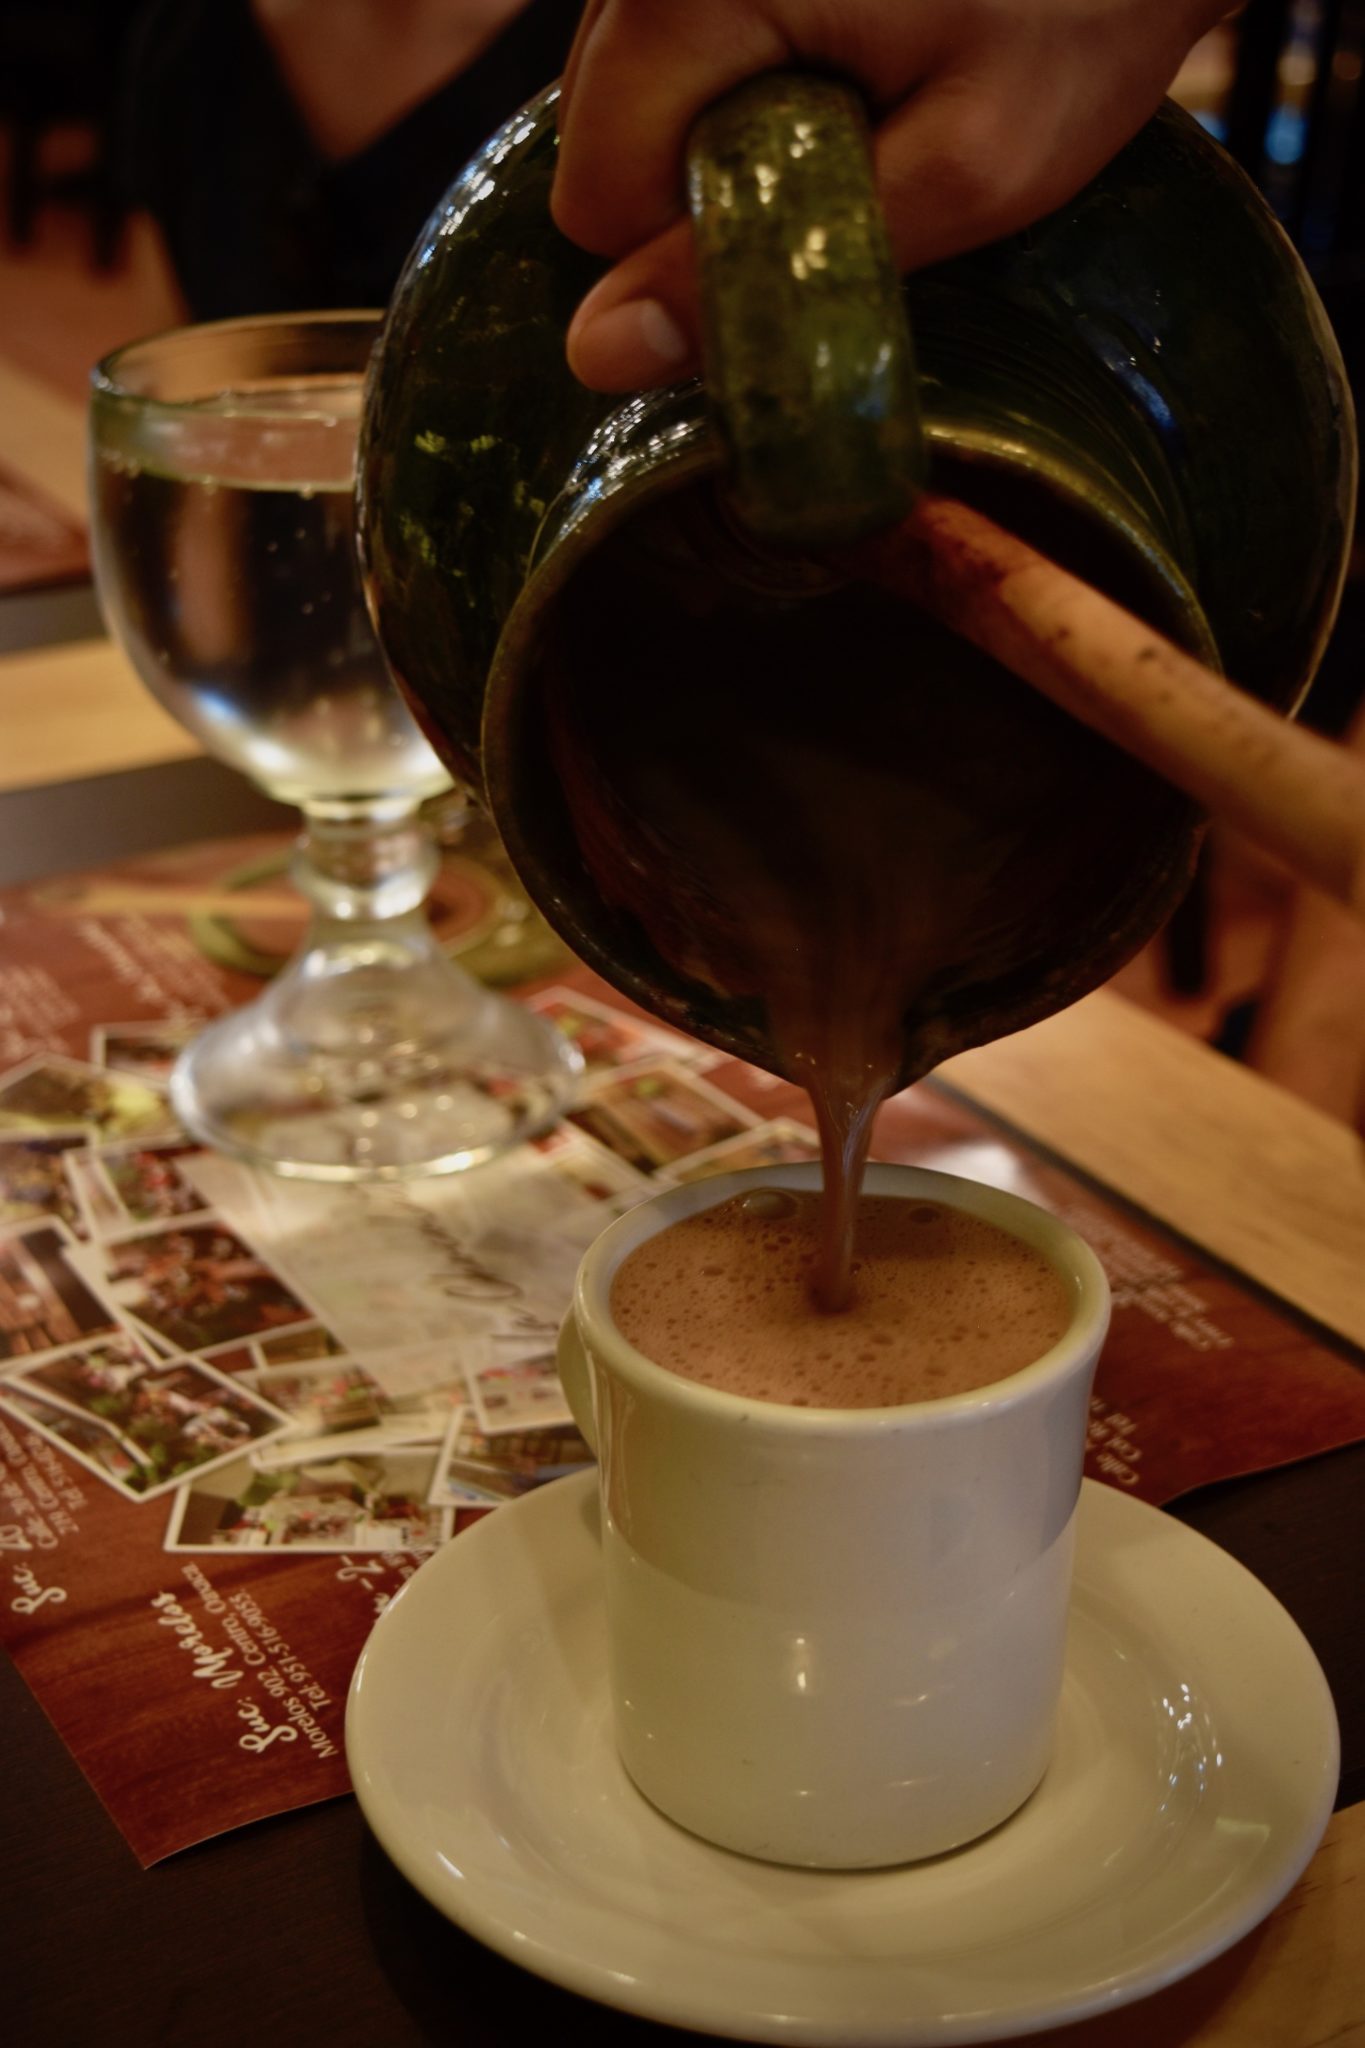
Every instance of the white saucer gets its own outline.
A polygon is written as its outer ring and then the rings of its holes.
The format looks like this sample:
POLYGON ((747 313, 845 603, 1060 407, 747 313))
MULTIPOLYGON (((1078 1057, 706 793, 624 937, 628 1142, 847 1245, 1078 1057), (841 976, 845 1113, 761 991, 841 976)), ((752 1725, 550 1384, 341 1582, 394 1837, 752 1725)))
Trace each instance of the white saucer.
POLYGON ((1073 1621, 1055 1758, 1041 1787, 1021 1812, 987 1838, 949 1856, 885 1872, 822 1874, 764 1865, 709 1847, 663 1819, 631 1786, 613 1748, 598 1575, 596 1474, 586 1472, 497 1511, 427 1562, 379 1621, 357 1668, 346 1721, 349 1763, 365 1817, 395 1864, 436 1907, 491 1948, 569 1989, 654 2019, 740 2039, 833 2044, 916 2044, 1000 2040, 1125 2003, 1182 1976, 1235 1943, 1279 1901, 1307 1863, 1329 1818, 1338 1770, 1338 1733, 1328 1688, 1309 1646, 1276 1600, 1230 1556, 1160 1512, 1087 1481, 1082 1503, 1073 1621))

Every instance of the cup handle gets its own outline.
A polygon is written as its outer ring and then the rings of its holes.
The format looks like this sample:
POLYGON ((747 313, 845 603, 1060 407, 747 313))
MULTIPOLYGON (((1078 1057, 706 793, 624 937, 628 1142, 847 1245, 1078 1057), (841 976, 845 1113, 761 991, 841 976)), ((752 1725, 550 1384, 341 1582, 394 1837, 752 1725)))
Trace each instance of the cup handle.
POLYGON ((700 273, 703 357, 707 392, 729 468, 729 502, 740 523, 770 548, 810 553, 849 545, 905 516, 923 478, 923 449, 916 372, 904 301, 875 191, 866 120, 858 93, 836 79, 773 71, 745 83, 700 115, 688 140, 688 187, 700 273))
POLYGON ((588 1359, 572 1308, 561 1325, 557 1346, 557 1368, 566 1399, 578 1430, 596 1457, 598 1451, 588 1359))

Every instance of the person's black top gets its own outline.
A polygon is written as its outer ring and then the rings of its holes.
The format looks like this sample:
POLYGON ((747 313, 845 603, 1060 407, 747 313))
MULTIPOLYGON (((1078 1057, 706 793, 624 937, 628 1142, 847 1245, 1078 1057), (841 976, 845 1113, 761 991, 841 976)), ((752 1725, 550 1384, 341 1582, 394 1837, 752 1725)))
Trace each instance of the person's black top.
POLYGON ((385 305, 422 226, 466 160, 515 110, 563 71, 582 0, 532 0, 461 74, 441 87, 359 154, 335 164, 324 158, 311 140, 245 0, 152 0, 132 40, 124 102, 124 159, 130 202, 151 211, 162 231, 181 290, 196 321, 255 313, 385 305))

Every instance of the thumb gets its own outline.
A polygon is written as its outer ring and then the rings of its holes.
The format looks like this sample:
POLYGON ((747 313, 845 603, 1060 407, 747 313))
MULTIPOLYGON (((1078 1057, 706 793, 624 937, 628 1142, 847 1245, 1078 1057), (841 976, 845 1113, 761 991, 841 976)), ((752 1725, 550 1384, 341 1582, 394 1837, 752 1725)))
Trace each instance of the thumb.
POLYGON ((645 389, 696 375, 700 361, 695 256, 690 222, 684 218, 642 246, 604 275, 579 305, 569 329, 566 345, 570 369, 586 386, 606 393, 645 389))

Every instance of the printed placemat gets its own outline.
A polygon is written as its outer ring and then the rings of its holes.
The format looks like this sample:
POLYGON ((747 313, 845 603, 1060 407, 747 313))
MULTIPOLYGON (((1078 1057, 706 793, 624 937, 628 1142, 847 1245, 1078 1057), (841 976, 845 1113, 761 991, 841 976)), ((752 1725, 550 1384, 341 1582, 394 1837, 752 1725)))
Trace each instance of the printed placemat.
MULTIPOLYGON (((545 1140, 472 1175, 360 1191, 271 1179, 201 1150, 176 1128, 164 1091, 174 1056, 201 1021, 261 986, 203 925, 227 911, 269 951, 288 951, 290 919, 271 846, 234 841, 5 892, 0 991, 0 1637, 143 1864, 237 1825, 345 1792, 343 1706, 356 1657, 377 1614, 428 1553, 478 1516, 587 1462, 553 1372, 553 1341, 581 1251, 607 1220, 667 1181, 815 1154, 805 1099, 796 1089, 666 1030, 579 968, 558 967, 523 993, 583 1050, 587 1078, 571 1120, 545 1140)), ((1365 1437, 1365 1378, 1357 1355, 931 1081, 886 1105, 873 1150, 1010 1187, 1060 1212, 1096 1247, 1114 1286, 1115 1318, 1097 1380, 1087 1460, 1091 1475, 1152 1502, 1365 1437)), ((481 888, 466 849, 448 897, 484 946, 497 877, 481 888)))

